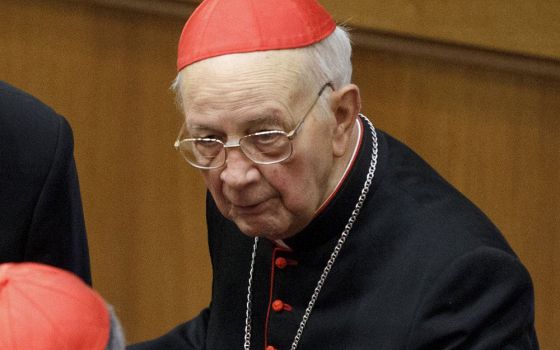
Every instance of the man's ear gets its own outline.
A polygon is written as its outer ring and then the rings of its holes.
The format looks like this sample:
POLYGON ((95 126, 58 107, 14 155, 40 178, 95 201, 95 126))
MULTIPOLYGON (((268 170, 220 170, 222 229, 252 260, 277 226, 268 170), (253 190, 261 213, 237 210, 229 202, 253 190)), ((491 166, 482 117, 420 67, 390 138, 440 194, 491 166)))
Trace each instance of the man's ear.
POLYGON ((331 95, 331 108, 335 116, 336 126, 333 135, 333 151, 335 156, 339 157, 343 156, 351 145, 351 136, 353 132, 355 121, 361 109, 361 101, 359 89, 355 84, 349 84, 334 91, 331 95))

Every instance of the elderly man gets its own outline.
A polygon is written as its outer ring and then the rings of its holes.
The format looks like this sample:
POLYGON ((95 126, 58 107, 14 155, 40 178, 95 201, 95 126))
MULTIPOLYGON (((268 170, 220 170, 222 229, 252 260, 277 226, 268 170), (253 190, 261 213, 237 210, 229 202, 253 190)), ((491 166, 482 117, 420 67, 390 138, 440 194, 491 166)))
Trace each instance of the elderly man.
POLYGON ((493 224, 472 204, 407 147, 377 129, 360 112, 361 102, 358 86, 351 84, 351 49, 348 36, 314 0, 207 0, 194 12, 184 28, 179 45, 178 76, 174 85, 186 121, 175 145, 190 165, 200 169, 211 195, 207 200, 207 218, 213 273, 212 304, 197 317, 162 337, 132 348, 143 349, 538 349, 533 323, 533 294, 530 276, 493 224))

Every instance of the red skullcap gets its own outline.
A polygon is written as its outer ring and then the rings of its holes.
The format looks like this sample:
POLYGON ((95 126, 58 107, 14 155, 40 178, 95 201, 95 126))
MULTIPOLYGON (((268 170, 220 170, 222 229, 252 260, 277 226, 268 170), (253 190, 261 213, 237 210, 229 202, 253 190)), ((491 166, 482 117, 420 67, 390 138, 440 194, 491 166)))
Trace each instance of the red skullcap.
POLYGON ((109 340, 110 324, 109 316, 105 303, 101 297, 73 274, 53 267, 34 263, 8 263, 0 265, 0 350, 104 350, 109 340))
POLYGON ((228 54, 259 51, 296 48, 308 46, 320 41, 325 38, 335 30, 336 24, 328 12, 315 0, 204 0, 192 14, 183 29, 179 43, 177 67, 178 71, 190 64, 208 58, 228 54))

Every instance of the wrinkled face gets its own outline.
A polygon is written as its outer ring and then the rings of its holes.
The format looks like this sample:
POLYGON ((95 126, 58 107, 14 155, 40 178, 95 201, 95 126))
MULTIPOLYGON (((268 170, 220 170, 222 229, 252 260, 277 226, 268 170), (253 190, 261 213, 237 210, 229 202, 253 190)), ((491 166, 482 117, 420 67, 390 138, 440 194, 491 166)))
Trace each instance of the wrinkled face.
MULTIPOLYGON (((280 163, 264 165, 254 163, 245 156, 239 148, 228 149, 226 164, 222 168, 202 171, 206 183, 221 213, 236 224, 243 233, 250 236, 261 236, 273 239, 280 239, 292 236, 305 227, 311 220, 316 210, 332 191, 339 177, 333 171, 334 154, 331 141, 335 126, 333 117, 326 116, 326 111, 316 104, 305 121, 301 130, 293 140, 293 152, 290 158, 280 163)), ((313 103, 323 83, 306 83, 311 79, 302 79, 300 58, 281 51, 220 56, 193 64, 185 70, 181 87, 187 130, 192 137, 213 137, 227 142, 255 132, 270 130, 291 131, 301 119, 313 103)), ((327 89, 324 94, 328 95, 331 91, 327 89)))

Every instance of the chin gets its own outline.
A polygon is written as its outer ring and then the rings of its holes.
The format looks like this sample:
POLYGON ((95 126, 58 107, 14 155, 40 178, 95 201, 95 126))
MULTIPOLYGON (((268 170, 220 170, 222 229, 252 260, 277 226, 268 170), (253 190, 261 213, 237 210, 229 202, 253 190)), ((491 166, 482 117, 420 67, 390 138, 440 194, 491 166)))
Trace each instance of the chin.
POLYGON ((266 238, 270 240, 275 240, 289 238, 292 234, 280 228, 265 224, 250 223, 234 221, 241 232, 246 235, 250 237, 259 237, 266 238))

